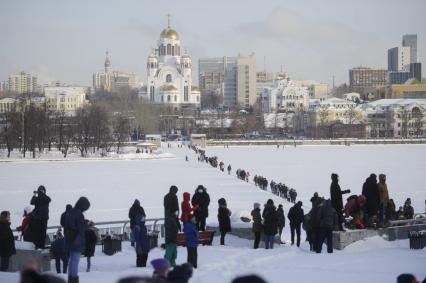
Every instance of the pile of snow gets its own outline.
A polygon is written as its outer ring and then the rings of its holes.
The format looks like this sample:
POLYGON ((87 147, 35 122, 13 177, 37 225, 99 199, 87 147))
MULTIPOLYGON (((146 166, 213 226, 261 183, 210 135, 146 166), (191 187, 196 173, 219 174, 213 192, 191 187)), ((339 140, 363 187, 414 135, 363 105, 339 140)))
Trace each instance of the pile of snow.
MULTIPOLYGON (((394 282, 399 274, 407 272, 412 273, 422 280, 426 275, 424 264, 426 260, 426 250, 408 250, 407 241, 388 242, 378 237, 372 238, 362 242, 363 250, 359 250, 355 243, 342 251, 336 251, 332 254, 315 254, 310 252, 307 243, 303 243, 300 249, 294 246, 282 245, 271 250, 259 249, 252 249, 253 242, 228 235, 226 239, 226 246, 219 246, 219 238, 215 237, 213 246, 198 246, 198 267, 189 283, 205 283, 230 282, 237 276, 256 273, 270 283, 295 282, 334 282, 359 283, 361 277, 363 282, 394 282)), ((79 268, 80 276, 80 282, 89 283, 115 283, 120 278, 132 275, 151 275, 153 271, 151 266, 139 269, 135 267, 135 252, 128 242, 123 242, 123 251, 112 256, 107 256, 101 253, 101 247, 97 246, 95 256, 92 260, 92 270, 89 274, 85 272, 85 258, 81 259, 79 268)), ((0 282, 18 282, 18 274, 0 273, 0 282)), ((186 262, 186 248, 178 247, 177 264, 186 262)), ((164 251, 158 248, 150 252, 148 261, 164 256, 164 251)), ((52 270, 54 270, 54 261, 52 261, 52 270)), ((67 275, 62 275, 65 280, 67 275)))

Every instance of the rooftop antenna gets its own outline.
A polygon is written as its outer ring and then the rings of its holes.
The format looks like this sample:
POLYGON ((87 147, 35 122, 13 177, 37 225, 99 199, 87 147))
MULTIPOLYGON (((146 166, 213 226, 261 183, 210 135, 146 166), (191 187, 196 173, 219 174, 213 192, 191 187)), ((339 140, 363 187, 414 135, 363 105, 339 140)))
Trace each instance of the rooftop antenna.
POLYGON ((168 28, 170 28, 170 20, 171 14, 169 13, 167 14, 166 14, 168 21, 168 28))

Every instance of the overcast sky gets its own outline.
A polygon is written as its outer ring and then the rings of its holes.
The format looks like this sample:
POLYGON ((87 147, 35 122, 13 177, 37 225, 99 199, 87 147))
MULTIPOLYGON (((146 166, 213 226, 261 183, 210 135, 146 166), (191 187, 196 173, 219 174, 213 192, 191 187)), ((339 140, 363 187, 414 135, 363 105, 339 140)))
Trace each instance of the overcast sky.
MULTIPOLYGON (((426 56, 426 0, 280 0, 216 0, 212 1, 194 0, 158 0, 154 1, 132 0, 109 1, 103 0, 74 0, 70 1, 54 0, 0 0, 0 80, 7 80, 9 74, 25 71, 37 73, 41 82, 56 80, 69 84, 91 85, 92 73, 104 67, 105 49, 109 50, 113 69, 137 73, 146 82, 145 62, 150 51, 156 44, 161 30, 167 26, 166 13, 172 13, 171 25, 179 32, 182 46, 188 49, 195 67, 200 57, 247 55, 254 52, 257 59, 257 70, 264 70, 264 57, 266 57, 266 71, 279 71, 281 65, 292 78, 311 79, 331 84, 333 73, 336 77, 336 83, 348 82, 348 68, 361 65, 376 68, 387 68, 387 49, 401 44, 403 34, 418 33, 418 56, 421 62, 426 56)), ((192 76, 198 77, 195 69, 192 76)))

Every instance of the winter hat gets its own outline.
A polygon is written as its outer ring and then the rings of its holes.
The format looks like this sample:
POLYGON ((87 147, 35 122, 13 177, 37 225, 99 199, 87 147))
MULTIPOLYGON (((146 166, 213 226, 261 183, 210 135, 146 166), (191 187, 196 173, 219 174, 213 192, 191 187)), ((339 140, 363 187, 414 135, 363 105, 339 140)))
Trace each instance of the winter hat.
POLYGON ((268 205, 273 205, 274 203, 272 199, 268 199, 267 202, 268 205))
POLYGON ((415 276, 411 274, 409 274, 405 273, 407 274, 402 274, 397 277, 397 283, 416 283, 419 281, 417 281, 415 276))
POLYGON ((278 208, 282 208, 283 206, 284 205, 280 204, 279 203, 278 208))
POLYGON ((154 273, 163 273, 171 267, 171 266, 168 260, 162 258, 158 258, 151 261, 151 265, 152 265, 154 269, 154 273))
POLYGON ((28 214, 32 212, 34 208, 32 207, 34 206, 26 206, 24 209, 24 213, 28 214))
POLYGON ((179 191, 178 190, 177 186, 173 185, 171 186, 169 191, 171 192, 169 193, 173 193, 175 194, 179 191))
POLYGON ((338 175, 336 173, 332 173, 331 176, 332 181, 337 181, 338 179, 338 175))
POLYGON ((302 207, 303 204, 302 201, 298 201, 297 204, 298 206, 302 207))
POLYGON ((204 186, 202 185, 198 185, 197 190, 196 188, 196 192, 201 193, 205 190, 204 186))
POLYGON ((40 193, 40 192, 45 194, 46 192, 46 190, 44 186, 42 185, 40 185, 37 190, 38 193, 40 193))
POLYGON ((253 208, 256 209, 260 208, 260 203, 256 202, 253 204, 253 208))
POLYGON ((265 283, 267 282, 260 277, 256 275, 250 275, 248 276, 243 276, 236 278, 231 282, 233 283, 265 283))
POLYGON ((226 205, 226 200, 224 198, 220 198, 218 201, 218 204, 221 205, 226 205))

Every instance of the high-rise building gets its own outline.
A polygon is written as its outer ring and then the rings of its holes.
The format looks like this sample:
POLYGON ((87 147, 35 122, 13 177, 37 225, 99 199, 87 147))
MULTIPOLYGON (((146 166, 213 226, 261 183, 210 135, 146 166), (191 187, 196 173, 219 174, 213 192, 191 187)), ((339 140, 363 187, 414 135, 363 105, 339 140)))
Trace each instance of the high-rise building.
POLYGON ((21 94, 28 93, 34 93, 37 87, 37 76, 25 73, 26 72, 21 72, 21 73, 17 75, 13 75, 9 76, 8 84, 9 88, 9 91, 14 92, 21 94))
POLYGON ((95 91, 104 91, 108 92, 120 90, 118 89, 122 88, 126 88, 138 90, 142 86, 138 75, 133 73, 129 73, 120 71, 113 71, 109 57, 108 52, 106 52, 106 57, 104 65, 104 70, 101 70, 93 74, 93 87, 95 91))
POLYGON ((417 34, 405 34, 407 35, 403 35, 402 44, 403 47, 409 47, 410 49, 410 63, 417 63, 417 34))
POLYGON ((239 105, 241 107, 248 108, 256 103, 257 98, 256 87, 256 61, 254 57, 239 57, 237 61, 237 96, 236 105, 239 105))
POLYGON ((5 92, 9 90, 8 83, 5 81, 0 81, 0 92, 5 92))
POLYGON ((404 70, 403 71, 393 72, 394 71, 388 72, 387 84, 403 84, 408 80, 413 78, 421 82, 421 63, 411 63, 409 64, 404 66, 404 70))
POLYGON ((199 58, 199 80, 201 88, 200 90, 203 95, 207 95, 220 89, 223 96, 223 104, 228 107, 234 107, 239 106, 247 108, 256 102, 256 63, 254 57, 244 57, 240 56, 236 57, 225 57, 203 58, 199 58), (211 84, 207 84, 210 80, 211 84))
POLYGON ((261 72, 256 72, 256 92, 257 96, 261 95, 265 89, 274 87, 274 84, 273 73, 264 71, 259 71, 261 72))
POLYGON ((405 65, 407 65, 411 63, 410 51, 410 47, 395 47, 388 50, 388 71, 398 72, 399 71, 403 71, 405 65))
POLYGON ((423 64, 415 62, 417 63, 413 63, 409 64, 409 71, 411 75, 411 78, 414 78, 420 82, 421 82, 422 78, 422 65, 423 64))
POLYGON ((386 70, 378 69, 373 69, 365 67, 356 67, 349 70, 349 81, 351 90, 363 94, 371 88, 374 88, 385 85, 386 82, 387 72, 386 70))

